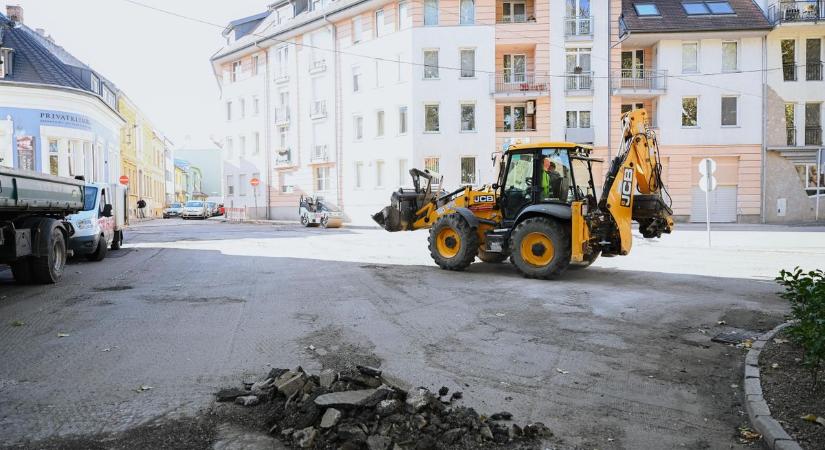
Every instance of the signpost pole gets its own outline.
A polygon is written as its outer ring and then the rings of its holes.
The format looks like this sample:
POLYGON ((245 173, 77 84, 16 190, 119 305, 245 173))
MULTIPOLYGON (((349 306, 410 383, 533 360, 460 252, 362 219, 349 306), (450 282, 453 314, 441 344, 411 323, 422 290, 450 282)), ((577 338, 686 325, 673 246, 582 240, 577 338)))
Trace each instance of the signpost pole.
POLYGON ((706 166, 706 187, 705 191, 706 209, 706 223, 708 243, 708 248, 711 248, 711 240, 710 217, 709 193, 712 188, 712 182, 713 180, 712 175, 711 160, 707 158, 705 162, 706 166))
POLYGON ((816 193, 815 219, 818 223, 819 219, 820 201, 821 193, 820 189, 821 185, 821 181, 823 177, 822 171, 823 163, 823 153, 825 152, 825 148, 820 148, 817 153, 817 157, 816 176, 817 176, 816 193))
POLYGON ((254 186, 253 187, 253 192, 255 208, 255 216, 256 220, 258 218, 257 203, 257 185, 256 185, 254 186))

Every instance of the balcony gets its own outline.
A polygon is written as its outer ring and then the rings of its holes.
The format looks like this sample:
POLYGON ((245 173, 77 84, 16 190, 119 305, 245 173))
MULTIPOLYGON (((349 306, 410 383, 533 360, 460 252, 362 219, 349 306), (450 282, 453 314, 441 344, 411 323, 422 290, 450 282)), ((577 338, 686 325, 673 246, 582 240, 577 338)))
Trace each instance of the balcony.
POLYGON ((593 36, 593 20, 592 16, 577 16, 573 17, 565 17, 565 37, 569 40, 590 40, 593 36))
POLYGON ((589 72, 583 72, 569 73, 566 75, 565 86, 565 91, 568 96, 583 95, 592 95, 593 89, 592 83, 593 79, 593 73, 588 71, 589 72))
POLYGON ((795 63, 783 63, 783 81, 797 81, 797 67, 795 63))
POLYGON ((805 146, 822 146, 822 130, 821 126, 806 126, 805 131, 805 146))
POLYGON ((499 97, 514 97, 523 98, 534 97, 547 94, 550 88, 550 76, 545 73, 537 73, 529 72, 521 73, 503 72, 505 73, 490 74, 491 93, 499 97))
POLYGON ((276 109, 275 112, 275 121, 276 125, 285 125, 289 124, 290 118, 290 111, 288 107, 284 106, 276 109))
POLYGON ((326 100, 321 100, 319 101, 313 101, 310 108, 310 119, 321 119, 327 117, 326 100))
POLYGON ((825 20, 825 1, 820 0, 814 1, 783 1, 775 3, 769 6, 768 11, 768 20, 775 25, 782 23, 796 23, 813 22, 825 20))
POLYGON ((526 23, 536 23, 535 12, 533 8, 528 8, 526 4, 515 4, 502 2, 496 9, 500 11, 496 18, 496 24, 503 24, 526 23))
POLYGON ((496 132, 503 133, 520 133, 537 132, 537 128, 523 125, 519 125, 507 126, 506 124, 503 126, 496 127, 496 132))
POLYGON ((786 130, 786 144, 789 146, 796 146, 796 128, 794 127, 787 127, 786 130))
POLYGON ((662 95, 666 92, 667 82, 667 71, 662 71, 643 69, 622 69, 612 74, 611 87, 614 96, 615 95, 631 98, 648 98, 654 96, 662 95))
POLYGON ((289 167, 294 165, 291 149, 287 148, 276 151, 275 160, 275 167, 278 168, 289 167))
POLYGON ((807 62, 806 65, 806 81, 823 81, 823 66, 825 66, 825 63, 821 62, 807 62))
POLYGON ((329 161, 329 157, 327 149, 327 145, 315 145, 312 150, 311 158, 310 163, 325 163, 329 161))
POLYGON ((311 61, 309 68, 309 73, 312 74, 322 73, 322 72, 326 71, 327 65, 326 67, 326 62, 323 58, 319 60, 311 61))
POLYGON ((581 144, 592 144, 594 141, 594 128, 566 128, 565 133, 565 140, 568 142, 573 142, 581 144))

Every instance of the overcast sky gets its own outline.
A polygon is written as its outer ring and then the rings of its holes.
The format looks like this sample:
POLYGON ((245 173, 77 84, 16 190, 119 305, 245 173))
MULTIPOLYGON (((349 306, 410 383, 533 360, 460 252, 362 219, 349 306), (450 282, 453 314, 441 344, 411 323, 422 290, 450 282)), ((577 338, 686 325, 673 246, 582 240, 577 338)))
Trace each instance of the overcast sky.
MULTIPOLYGON (((57 43, 112 81, 134 101, 159 130, 171 138, 177 148, 189 142, 193 148, 207 145, 210 135, 221 136, 220 130, 216 129, 220 115, 217 101, 219 92, 208 58, 225 43, 218 28, 185 20, 131 4, 123 0, 6 0, 2 5, 5 14, 5 4, 19 4, 24 8, 25 22, 31 29, 42 28, 56 39, 57 43)), ((269 0, 137 0, 143 3, 219 24, 225 24, 231 20, 264 11, 269 0)))

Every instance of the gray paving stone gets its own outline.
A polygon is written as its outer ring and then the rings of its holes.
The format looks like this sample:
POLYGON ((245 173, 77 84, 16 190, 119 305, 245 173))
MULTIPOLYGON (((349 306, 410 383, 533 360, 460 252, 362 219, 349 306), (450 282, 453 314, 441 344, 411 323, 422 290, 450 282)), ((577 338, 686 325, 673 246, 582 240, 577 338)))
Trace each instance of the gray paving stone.
POLYGON ((802 450, 801 446, 794 441, 786 440, 776 440, 773 449, 776 450, 802 450))
POLYGON ((758 378, 745 378, 745 391, 746 395, 762 395, 761 380, 758 378))
POLYGON ((785 431, 777 421, 768 416, 760 416, 753 423, 754 427, 762 434, 765 441, 772 448, 775 440, 793 440, 785 431))

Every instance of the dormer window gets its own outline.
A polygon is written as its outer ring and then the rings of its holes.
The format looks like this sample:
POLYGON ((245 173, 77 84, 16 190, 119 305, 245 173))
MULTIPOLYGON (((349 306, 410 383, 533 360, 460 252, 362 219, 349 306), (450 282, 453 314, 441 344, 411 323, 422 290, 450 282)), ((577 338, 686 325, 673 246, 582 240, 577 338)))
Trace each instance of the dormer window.
POLYGON ((723 2, 707 2, 706 4, 710 10, 712 14, 734 14, 734 11, 731 6, 729 2, 725 1, 723 2))
POLYGON ((733 9, 728 1, 707 1, 705 2, 697 1, 691 2, 683 2, 682 5, 687 15, 691 16, 698 15, 718 15, 735 14, 733 9))
POLYGON ((101 94, 100 87, 100 79, 93 73, 92 72, 90 79, 91 79, 90 84, 91 91, 99 95, 101 94))
POLYGON ((643 17, 656 16, 660 16, 660 13, 656 4, 652 3, 634 3, 634 7, 638 16, 643 17))

